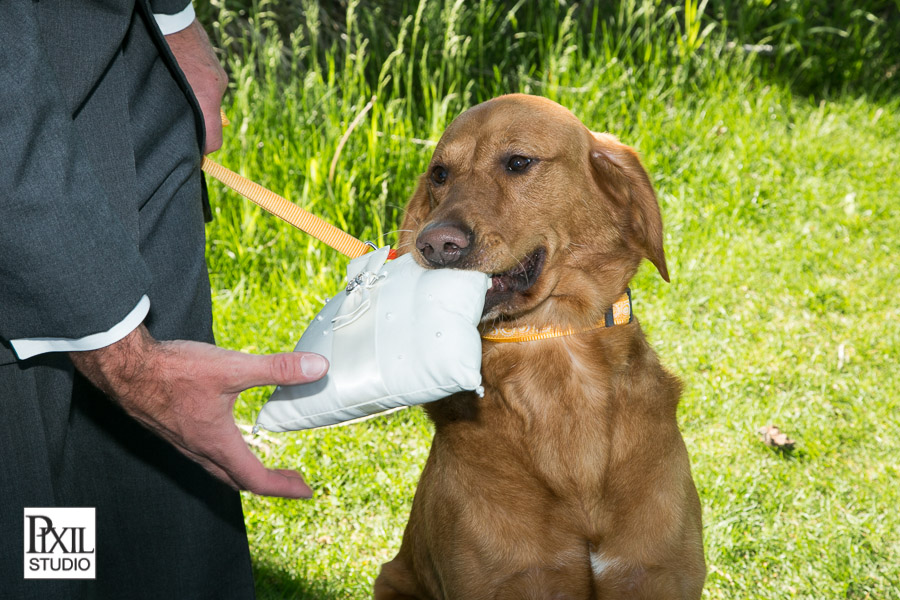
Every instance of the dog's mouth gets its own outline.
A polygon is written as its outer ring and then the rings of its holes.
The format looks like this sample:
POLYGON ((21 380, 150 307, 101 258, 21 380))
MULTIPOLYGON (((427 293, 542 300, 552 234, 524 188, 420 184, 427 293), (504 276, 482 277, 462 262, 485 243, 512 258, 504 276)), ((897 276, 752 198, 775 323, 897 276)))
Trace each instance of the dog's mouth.
POLYGON ((516 294, 525 292, 534 286, 541 274, 546 258, 546 251, 543 247, 539 247, 524 257, 512 268, 501 273, 491 274, 492 287, 487 292, 483 314, 487 313, 493 307, 516 294))

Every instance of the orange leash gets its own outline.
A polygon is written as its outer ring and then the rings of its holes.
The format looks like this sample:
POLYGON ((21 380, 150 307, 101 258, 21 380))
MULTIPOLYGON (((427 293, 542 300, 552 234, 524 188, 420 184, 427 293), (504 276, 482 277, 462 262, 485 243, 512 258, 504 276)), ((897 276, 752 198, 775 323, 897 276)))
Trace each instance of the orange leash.
MULTIPOLYGON (((201 166, 203 171, 267 211, 326 244, 341 253, 351 258, 355 258, 375 249, 375 245, 363 242, 262 186, 228 169, 204 156, 201 166)), ((224 111, 220 107, 220 115, 224 128, 231 124, 224 111)), ((395 258, 395 251, 391 249, 389 259, 395 258)))
POLYGON ((211 160, 204 156, 201 167, 203 171, 264 209, 299 229, 313 236, 339 252, 353 258, 363 255, 373 249, 372 247, 282 197, 211 160))

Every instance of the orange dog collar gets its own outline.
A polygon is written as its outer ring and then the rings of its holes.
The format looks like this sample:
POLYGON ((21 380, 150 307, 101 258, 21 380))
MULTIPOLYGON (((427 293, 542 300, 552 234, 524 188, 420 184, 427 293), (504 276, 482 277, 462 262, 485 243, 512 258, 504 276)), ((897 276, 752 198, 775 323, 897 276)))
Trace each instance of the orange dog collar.
POLYGON ((529 326, 515 327, 495 327, 489 330, 482 335, 483 340, 500 343, 533 341, 566 336, 602 328, 630 323, 633 319, 631 293, 627 287, 626 290, 604 315, 604 319, 591 327, 579 329, 571 328, 562 329, 551 326, 541 328, 529 326))

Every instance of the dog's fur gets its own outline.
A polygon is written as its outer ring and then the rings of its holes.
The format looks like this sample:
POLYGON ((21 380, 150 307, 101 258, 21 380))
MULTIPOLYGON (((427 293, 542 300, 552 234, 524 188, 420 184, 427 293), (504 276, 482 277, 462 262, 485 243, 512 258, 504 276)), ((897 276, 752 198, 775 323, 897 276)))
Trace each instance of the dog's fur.
MULTIPOLYGON (((681 383, 661 366, 635 319, 630 323, 541 341, 483 344, 483 399, 472 393, 457 394, 426 407, 437 428, 432 449, 420 481, 399 555, 384 566, 375 583, 375 599, 460 599, 699 599, 705 575, 699 500, 691 476, 687 452, 675 420, 681 383)), ((482 327, 495 324, 589 328, 599 322, 626 287, 643 257, 649 259, 667 281, 659 207, 648 177, 635 152, 610 135, 592 133, 566 109, 546 99, 513 94, 484 103, 465 112, 448 127, 407 208, 400 245, 425 266, 474 269, 494 275, 495 290, 488 293, 482 327), (448 227, 456 233, 437 235, 437 242, 450 240, 446 260, 427 256, 428 232, 448 227)))

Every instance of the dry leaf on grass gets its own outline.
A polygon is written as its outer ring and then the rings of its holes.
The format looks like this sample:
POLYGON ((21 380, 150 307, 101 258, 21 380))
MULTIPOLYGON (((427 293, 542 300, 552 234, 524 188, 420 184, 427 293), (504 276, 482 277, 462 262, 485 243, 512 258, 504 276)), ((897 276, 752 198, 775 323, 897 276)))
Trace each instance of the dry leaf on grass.
POLYGON ((769 424, 759 429, 758 432, 762 437, 762 441, 767 445, 778 450, 792 450, 795 445, 795 441, 791 439, 776 426, 769 424))

